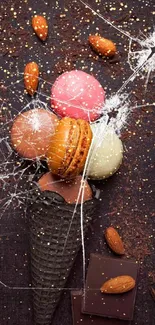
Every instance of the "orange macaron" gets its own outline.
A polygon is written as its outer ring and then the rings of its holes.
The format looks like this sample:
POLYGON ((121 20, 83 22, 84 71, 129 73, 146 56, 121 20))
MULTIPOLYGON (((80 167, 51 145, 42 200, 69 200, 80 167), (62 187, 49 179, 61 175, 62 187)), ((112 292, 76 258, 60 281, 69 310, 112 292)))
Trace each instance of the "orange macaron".
POLYGON ((51 172, 64 178, 72 178, 81 173, 84 167, 84 166, 92 139, 92 132, 89 124, 87 121, 80 119, 76 119, 65 117, 60 120, 55 130, 55 133, 51 137, 49 148, 47 154, 47 160, 48 166, 51 172))

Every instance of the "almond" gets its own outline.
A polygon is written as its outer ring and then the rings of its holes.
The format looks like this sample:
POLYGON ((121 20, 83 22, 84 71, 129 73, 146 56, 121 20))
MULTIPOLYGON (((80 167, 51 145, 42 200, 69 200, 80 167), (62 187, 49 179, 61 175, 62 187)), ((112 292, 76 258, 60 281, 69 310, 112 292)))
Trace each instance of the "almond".
POLYGON ((125 251, 123 242, 118 233, 113 227, 110 227, 106 229, 105 233, 105 237, 108 244, 112 251, 114 251, 116 254, 123 255, 125 251))
POLYGON ((25 67, 24 72, 24 81, 25 87, 27 91, 30 95, 33 95, 35 92, 38 86, 39 78, 39 68, 37 64, 38 63, 33 62, 29 62, 25 67))
POLYGON ((32 26, 35 32, 39 38, 43 41, 45 41, 47 37, 48 31, 48 27, 47 20, 42 16, 35 15, 32 19, 32 26))
POLYGON ((102 293, 113 294, 118 294, 127 292, 131 290, 135 287, 135 280, 130 276, 126 275, 122 275, 111 279, 107 281, 102 285, 101 289, 100 289, 102 293))
POLYGON ((93 49, 99 54, 103 55, 107 57, 111 57, 115 55, 116 53, 116 47, 114 43, 110 40, 102 37, 99 35, 90 35, 88 40, 93 49))

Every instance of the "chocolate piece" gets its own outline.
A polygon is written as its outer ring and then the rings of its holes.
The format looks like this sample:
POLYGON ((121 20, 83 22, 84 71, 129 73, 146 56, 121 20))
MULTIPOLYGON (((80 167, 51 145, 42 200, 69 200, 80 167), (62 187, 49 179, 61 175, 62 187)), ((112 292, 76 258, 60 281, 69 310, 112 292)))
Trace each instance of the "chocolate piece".
MULTIPOLYGON (((68 204, 76 203, 79 193, 80 187, 82 183, 82 176, 80 175, 76 176, 75 178, 71 180, 67 180, 61 179, 57 176, 52 174, 51 172, 48 172, 41 177, 38 182, 39 188, 40 186, 41 191, 52 191, 57 193, 61 195, 65 200, 68 204)), ((93 194, 91 188, 88 183, 86 179, 84 182, 83 180, 84 192, 84 196, 82 199, 82 190, 79 199, 79 204, 83 198, 83 202, 92 199, 93 194)))
POLYGON ((100 288, 104 282, 111 278, 122 275, 128 275, 134 278, 137 283, 138 264, 132 261, 125 260, 112 258, 106 258, 101 255, 95 254, 91 254, 88 270, 86 282, 86 291, 85 296, 83 299, 83 312, 96 315, 108 317, 128 320, 132 320, 133 318, 134 307, 136 294, 136 287, 132 290, 128 292, 120 294, 104 294, 100 292, 100 288))
POLYGON ((90 315, 82 314, 81 310, 82 302, 82 291, 73 291, 71 294, 72 306, 73 324, 74 325, 80 324, 83 325, 91 325, 89 324, 96 325, 130 325, 130 321, 114 319, 100 317, 93 315, 95 316, 90 315))

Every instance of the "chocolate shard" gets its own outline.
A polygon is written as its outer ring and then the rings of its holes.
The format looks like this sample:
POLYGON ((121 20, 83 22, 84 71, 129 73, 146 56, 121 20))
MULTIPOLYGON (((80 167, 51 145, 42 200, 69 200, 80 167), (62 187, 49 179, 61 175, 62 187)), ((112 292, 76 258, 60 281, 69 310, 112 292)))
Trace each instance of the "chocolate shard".
MULTIPOLYGON (((33 194, 31 198, 29 213, 30 240, 31 258, 31 268, 33 295, 34 321, 35 325, 47 325, 51 324, 52 316, 58 303, 63 289, 77 254, 81 246, 81 220, 80 216, 81 210, 81 205, 78 205, 75 212, 75 205, 67 204, 63 198, 57 193, 47 191, 41 192, 38 188, 32 190, 33 194)), ((84 235, 87 230, 89 224, 93 217, 96 200, 93 199, 83 204, 83 219, 84 235)))
POLYGON ((101 293, 100 289, 103 283, 112 278, 124 275, 128 275, 132 277, 137 284, 138 264, 135 262, 118 258, 106 258, 101 255, 97 254, 91 254, 87 275, 86 282, 86 286, 85 295, 83 299, 83 312, 89 314, 125 320, 132 320, 133 318, 134 309, 137 287, 136 286, 130 291, 123 293, 112 295, 114 294, 107 294, 101 293))
POLYGON ((79 325, 77 324, 86 325, 125 325, 129 325, 132 323, 129 321, 116 319, 108 318, 104 318, 99 316, 84 314, 81 312, 83 295, 82 291, 73 291, 71 294, 72 307, 73 325, 79 325))

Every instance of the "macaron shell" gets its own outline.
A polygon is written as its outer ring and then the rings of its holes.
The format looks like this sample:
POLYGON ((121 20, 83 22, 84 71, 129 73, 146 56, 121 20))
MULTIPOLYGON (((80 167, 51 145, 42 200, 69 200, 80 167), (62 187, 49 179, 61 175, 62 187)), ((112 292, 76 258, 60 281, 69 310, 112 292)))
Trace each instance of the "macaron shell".
MULTIPOLYGON (((70 119, 71 121, 70 133, 69 134, 68 142, 66 142, 66 153, 62 162, 61 166, 59 170, 59 174, 60 176, 65 174, 65 172, 68 168, 68 167, 72 161, 73 158, 75 154, 79 139, 80 135, 80 129, 78 123, 75 119, 70 119)), ((70 118, 66 117, 65 120, 70 118)))
POLYGON ((101 114, 104 102, 105 95, 104 90, 99 82, 91 75, 83 71, 79 70, 71 70, 73 71, 63 73, 62 75, 58 77, 52 87, 51 92, 51 103, 52 107, 57 114, 62 117, 67 116, 78 119, 79 118, 89 121, 93 121, 97 119, 101 114))
POLYGON ((105 125, 100 124, 100 126, 99 125, 95 124, 93 125, 92 123, 91 127, 93 131, 93 142, 90 154, 89 163, 87 171, 87 176, 92 179, 102 179, 107 178, 115 173, 121 165, 123 157, 123 146, 121 141, 117 135, 114 131, 114 130, 109 127, 106 126, 105 132, 103 133, 101 138, 101 136, 99 127, 100 128, 101 127, 104 131, 105 125))
POLYGON ((20 114, 15 118, 11 130, 11 142, 13 147, 22 157, 30 159, 41 158, 45 159, 46 153, 48 149, 50 141, 51 136, 55 131, 56 126, 58 122, 57 116, 51 112, 42 108, 35 108, 20 114))
POLYGON ((80 135, 77 148, 74 156, 69 167, 66 171, 63 176, 68 177, 74 177, 82 172, 84 167, 85 162, 87 157, 91 142, 92 138, 92 132, 89 124, 87 121, 80 119, 77 120, 80 128, 80 135))
POLYGON ((59 175, 63 175, 66 170, 68 167, 75 153, 77 147, 79 136, 79 126, 76 120, 66 117, 59 121, 59 123, 55 131, 55 133, 51 138, 50 144, 47 156, 48 158, 48 165, 53 174, 59 175))
MULTIPOLYGON (((72 204, 77 202, 77 198, 79 193, 80 185, 81 187, 82 176, 78 175, 75 179, 71 180, 67 180, 61 179, 57 176, 52 174, 51 172, 48 172, 41 177, 38 182, 39 188, 40 186, 41 191, 53 191, 59 194, 64 198, 67 203, 72 204)), ((93 194, 91 189, 87 181, 85 179, 84 181, 84 195, 83 202, 92 199, 93 194)), ((81 203, 82 197, 82 192, 79 198, 79 203, 81 203)))

